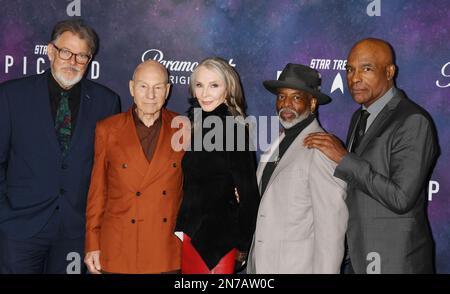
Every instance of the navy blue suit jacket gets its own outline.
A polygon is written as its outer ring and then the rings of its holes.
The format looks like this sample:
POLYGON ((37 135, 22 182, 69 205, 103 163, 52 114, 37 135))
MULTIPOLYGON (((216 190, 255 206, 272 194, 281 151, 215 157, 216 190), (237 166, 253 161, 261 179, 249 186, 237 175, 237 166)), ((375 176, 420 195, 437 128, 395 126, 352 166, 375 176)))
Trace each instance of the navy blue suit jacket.
POLYGON ((0 85, 0 230, 9 237, 26 238, 33 236, 43 228, 55 210, 59 209, 62 216, 62 226, 65 236, 72 238, 83 236, 85 232, 85 210, 94 152, 94 135, 96 122, 120 111, 120 100, 117 94, 105 87, 86 79, 81 80, 81 96, 76 128, 72 138, 67 156, 63 158, 60 151, 50 107, 48 84, 50 70, 45 73, 6 82, 0 85))

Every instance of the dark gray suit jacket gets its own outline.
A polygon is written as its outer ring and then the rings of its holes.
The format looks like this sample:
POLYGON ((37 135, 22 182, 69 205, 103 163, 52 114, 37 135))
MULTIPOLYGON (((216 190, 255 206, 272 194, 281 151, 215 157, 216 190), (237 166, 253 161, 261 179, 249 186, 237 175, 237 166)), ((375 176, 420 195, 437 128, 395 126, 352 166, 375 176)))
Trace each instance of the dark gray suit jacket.
MULTIPOLYGON (((353 268, 356 273, 433 273, 433 242, 426 214, 427 198, 426 189, 429 177, 439 152, 434 126, 426 111, 408 99, 403 92, 398 90, 396 94, 383 109, 369 128, 355 152, 345 156, 337 167, 334 175, 348 183, 347 197, 346 201, 349 211, 349 220, 347 234, 349 254, 353 268)), ((349 130, 348 142, 352 136, 358 117, 358 111, 353 115, 349 130)))

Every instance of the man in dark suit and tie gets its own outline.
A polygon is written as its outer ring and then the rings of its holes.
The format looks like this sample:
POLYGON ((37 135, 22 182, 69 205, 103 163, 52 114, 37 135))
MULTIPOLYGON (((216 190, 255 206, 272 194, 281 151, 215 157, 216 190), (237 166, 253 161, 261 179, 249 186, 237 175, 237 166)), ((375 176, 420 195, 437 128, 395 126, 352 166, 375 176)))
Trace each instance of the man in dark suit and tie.
POLYGON ((396 69, 393 60, 393 52, 390 45, 382 40, 370 38, 357 42, 350 51, 347 62, 347 83, 354 101, 362 106, 352 117, 347 139, 347 151, 338 139, 331 134, 321 133, 312 134, 303 141, 307 147, 319 149, 327 156, 338 164, 333 175, 348 183, 346 202, 349 210, 349 219, 347 233, 347 242, 348 248, 345 273, 434 273, 433 250, 433 242, 426 213, 427 201, 426 189, 429 177, 439 153, 439 148, 433 122, 425 110, 407 98, 404 92, 396 88, 393 81, 396 69))
POLYGON ((54 28, 48 48, 48 55, 51 65, 51 69, 42 74, 6 82, 0 85, 0 273, 78 273, 84 271, 82 262, 84 244, 86 200, 93 161, 95 122, 120 111, 120 100, 117 94, 105 87, 83 78, 97 46, 97 37, 94 30, 79 20, 68 20, 57 23, 54 28))

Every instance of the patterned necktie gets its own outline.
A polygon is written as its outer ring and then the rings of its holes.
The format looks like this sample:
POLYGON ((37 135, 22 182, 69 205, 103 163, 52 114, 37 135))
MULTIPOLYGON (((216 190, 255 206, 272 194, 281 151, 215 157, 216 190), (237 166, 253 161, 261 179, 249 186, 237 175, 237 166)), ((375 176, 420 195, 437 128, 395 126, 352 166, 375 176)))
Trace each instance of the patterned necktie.
POLYGON ((369 111, 363 110, 361 109, 360 113, 360 117, 357 125, 355 131, 355 133, 353 141, 350 152, 354 152, 359 145, 365 133, 367 122, 367 120, 370 115, 369 111))
POLYGON ((66 155, 69 147, 71 136, 71 113, 69 105, 69 93, 62 91, 60 94, 60 99, 56 114, 55 124, 55 128, 63 157, 66 155))

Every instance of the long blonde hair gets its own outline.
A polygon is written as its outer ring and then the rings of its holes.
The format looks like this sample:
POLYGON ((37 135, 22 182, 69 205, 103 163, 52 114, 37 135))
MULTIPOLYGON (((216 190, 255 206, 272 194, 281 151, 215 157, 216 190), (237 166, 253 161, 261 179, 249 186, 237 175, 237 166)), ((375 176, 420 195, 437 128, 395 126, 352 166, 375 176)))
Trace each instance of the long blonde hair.
POLYGON ((195 96, 195 92, 196 76, 198 69, 202 66, 214 71, 220 75, 225 82, 226 89, 227 93, 226 98, 226 104, 230 113, 234 116, 241 116, 245 117, 245 101, 242 90, 239 76, 232 66, 230 66, 227 61, 219 57, 210 57, 201 61, 199 65, 195 68, 191 76, 190 83, 190 92, 193 98, 195 96))

